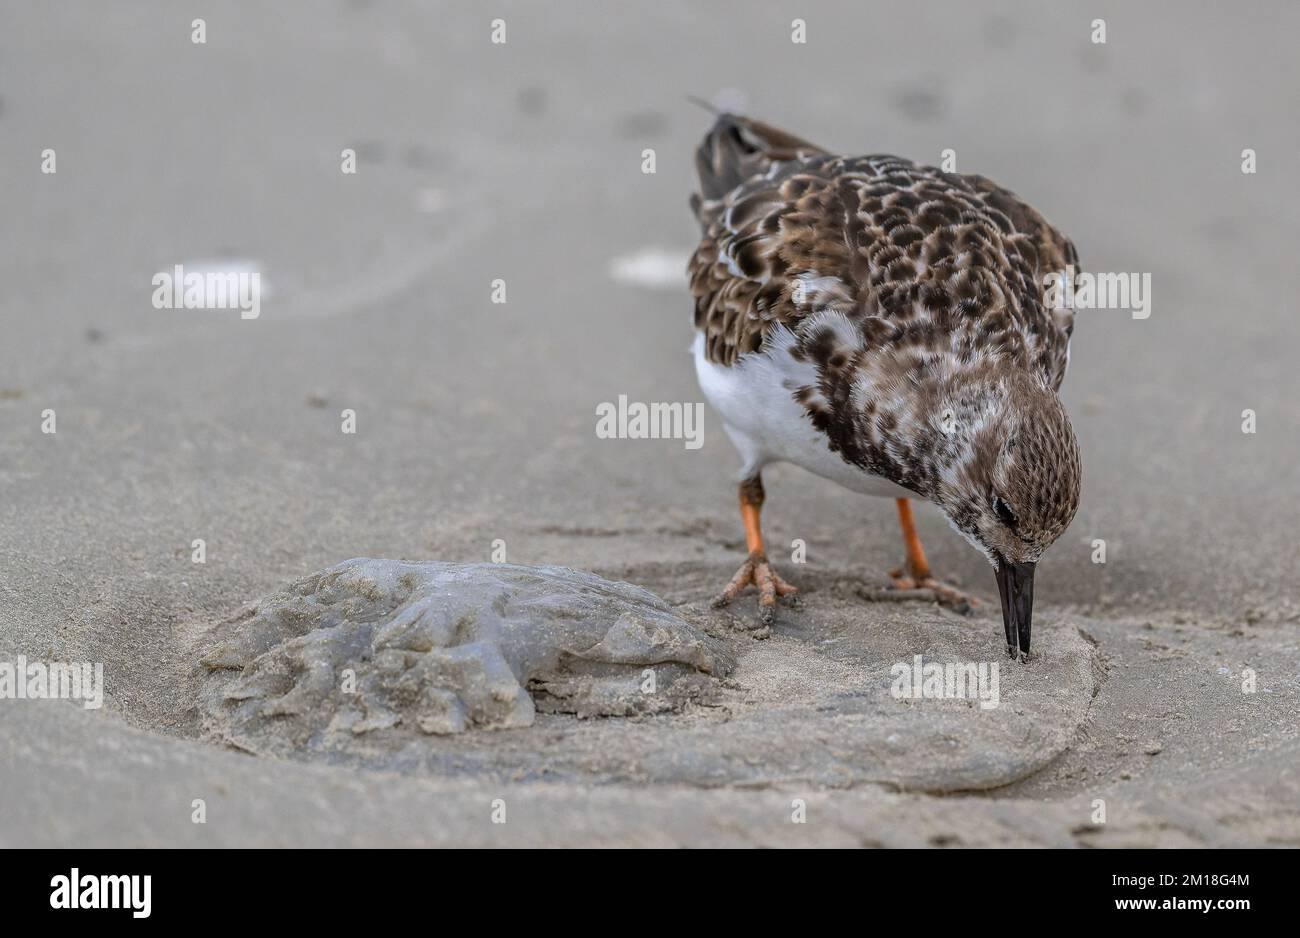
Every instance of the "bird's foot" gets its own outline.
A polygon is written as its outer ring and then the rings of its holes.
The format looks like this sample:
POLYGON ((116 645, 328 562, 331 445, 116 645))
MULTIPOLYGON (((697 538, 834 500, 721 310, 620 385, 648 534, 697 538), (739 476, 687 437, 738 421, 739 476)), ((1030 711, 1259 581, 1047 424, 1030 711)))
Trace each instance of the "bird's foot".
POLYGON ((792 604, 797 602, 797 588, 783 580, 774 570, 763 553, 751 553, 721 593, 713 602, 715 609, 729 605, 745 587, 752 584, 759 589, 759 628, 770 627, 775 618, 776 605, 778 597, 789 599, 792 604))
POLYGON ((936 579, 927 571, 919 576, 909 569, 897 568, 889 572, 892 582, 891 589, 899 591, 908 591, 917 590, 931 592, 938 603, 962 615, 969 614, 980 601, 975 597, 964 593, 936 579))

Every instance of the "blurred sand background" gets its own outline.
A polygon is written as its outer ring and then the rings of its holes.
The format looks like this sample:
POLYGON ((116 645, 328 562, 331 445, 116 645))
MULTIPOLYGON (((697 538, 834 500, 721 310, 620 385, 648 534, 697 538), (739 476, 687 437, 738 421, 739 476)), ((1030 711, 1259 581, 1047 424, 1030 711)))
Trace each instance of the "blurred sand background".
MULTIPOLYGON (((0 21, 0 655, 105 662, 109 700, 103 711, 0 700, 0 844, 1277 844, 1300 845, 1300 547, 1300 383, 1292 254, 1300 231, 1295 3, 955 3, 453 4, 391 2, 29 4, 2 0, 0 21), (1108 670, 1086 726, 1067 754, 1035 776, 994 792, 933 797, 866 786, 809 792, 811 823, 791 826, 786 790, 519 781, 511 825, 486 825, 485 792, 471 780, 387 775, 237 756, 192 739, 181 683, 192 633, 300 575, 358 555, 483 562, 501 538, 513 563, 563 563, 644 585, 677 604, 702 600, 741 560, 732 450, 710 412, 703 446, 595 438, 595 406, 605 400, 696 401, 686 283, 654 290, 610 278, 615 260, 653 248, 686 257, 698 233, 688 210, 693 148, 710 119, 684 97, 742 94, 751 113, 834 149, 937 160, 952 147, 959 171, 984 173, 1026 197, 1075 240, 1086 269, 1152 273, 1152 317, 1081 312, 1063 394, 1085 454, 1084 500, 1075 523, 1042 563, 1036 595, 1044 616, 1085 618, 1108 670), (251 260, 269 293, 255 322, 231 312, 153 309, 150 277, 174 263, 251 260), (209 824, 190 824, 191 798, 208 798, 209 824), (1097 797, 1111 805, 1104 829, 1087 824, 1097 797), (339 433, 340 409, 356 409, 358 433, 339 433), (790 43, 791 18, 807 20, 808 44, 790 43), (1258 694, 1238 692, 1243 668, 1259 673, 1258 694), (339 172, 342 148, 357 150, 357 175, 339 172), (488 41, 494 16, 508 22, 506 45, 488 41), (192 17, 206 18, 207 44, 190 43, 192 17), (58 174, 40 174, 40 152, 56 149, 58 174), (58 434, 39 432, 44 408, 57 410, 58 434), (507 280, 508 303, 489 302, 494 278, 507 280), (1107 20, 1107 44, 1090 42, 1092 19, 1107 20), (195 537, 207 540, 207 564, 189 562, 195 537), (1246 147, 1258 151, 1258 174, 1239 170, 1246 147), (643 148, 656 149, 657 174, 641 174, 643 148), (1091 562, 1094 538, 1107 540, 1107 564, 1091 562), (1244 409, 1257 412, 1258 433, 1240 432, 1244 409)), ((880 585, 901 551, 892 504, 857 497, 788 466, 766 473, 770 540, 806 539, 813 623, 819 583, 880 585)), ((949 580, 992 598, 988 566, 928 508, 919 521, 934 567, 949 580)), ((861 603, 863 620, 900 611, 861 603)), ((994 643, 1001 626, 975 621, 994 643)))

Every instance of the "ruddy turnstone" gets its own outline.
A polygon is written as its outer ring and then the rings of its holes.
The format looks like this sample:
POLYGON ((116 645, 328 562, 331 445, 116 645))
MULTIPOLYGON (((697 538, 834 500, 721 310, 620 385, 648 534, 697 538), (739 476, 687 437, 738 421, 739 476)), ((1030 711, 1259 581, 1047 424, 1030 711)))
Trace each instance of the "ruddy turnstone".
POLYGON ((1073 312, 1044 304, 1044 277, 1079 266, 1074 245, 1022 199, 981 176, 954 174, 892 156, 841 157, 759 121, 723 113, 696 151, 700 190, 691 200, 704 234, 689 264, 697 332, 694 349, 698 380, 743 459, 739 496, 749 556, 717 600, 726 605, 749 583, 758 586, 762 621, 772 622, 777 597, 797 592, 771 568, 760 529, 764 465, 788 461, 860 493, 895 497, 906 551, 905 566, 891 573, 895 589, 930 589, 941 602, 959 606, 967 599, 933 577, 917 534, 909 498, 937 503, 955 529, 986 556, 995 569, 1009 655, 1028 658, 1035 564, 1073 519, 1080 495, 1080 456, 1066 411, 1057 396, 1068 362, 1073 312))

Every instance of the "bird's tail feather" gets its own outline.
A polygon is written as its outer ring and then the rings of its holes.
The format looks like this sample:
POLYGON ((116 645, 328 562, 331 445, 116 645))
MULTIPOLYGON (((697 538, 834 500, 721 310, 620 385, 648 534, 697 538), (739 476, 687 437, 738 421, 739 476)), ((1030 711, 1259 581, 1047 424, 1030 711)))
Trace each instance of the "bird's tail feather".
POLYGON ((700 194, 705 201, 718 199, 749 178, 766 172, 773 163, 826 152, 817 146, 768 124, 735 114, 718 113, 714 124, 696 149, 696 165, 700 183, 700 194))

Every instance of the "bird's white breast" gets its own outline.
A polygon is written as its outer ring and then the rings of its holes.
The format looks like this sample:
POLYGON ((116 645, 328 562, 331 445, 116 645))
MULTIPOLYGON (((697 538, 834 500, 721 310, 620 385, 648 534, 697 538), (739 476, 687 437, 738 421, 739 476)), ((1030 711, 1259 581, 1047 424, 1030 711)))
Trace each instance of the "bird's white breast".
POLYGON ((829 448, 827 437, 815 429, 804 408, 791 395, 800 387, 816 384, 816 374, 810 363, 797 361, 788 353, 793 336, 786 330, 775 331, 762 351, 745 355, 730 367, 708 361, 703 333, 696 336, 693 351, 698 381, 706 398, 722 418, 726 431, 743 458, 742 478, 747 478, 770 462, 790 462, 858 493, 887 497, 915 497, 915 493, 850 464, 829 448))

